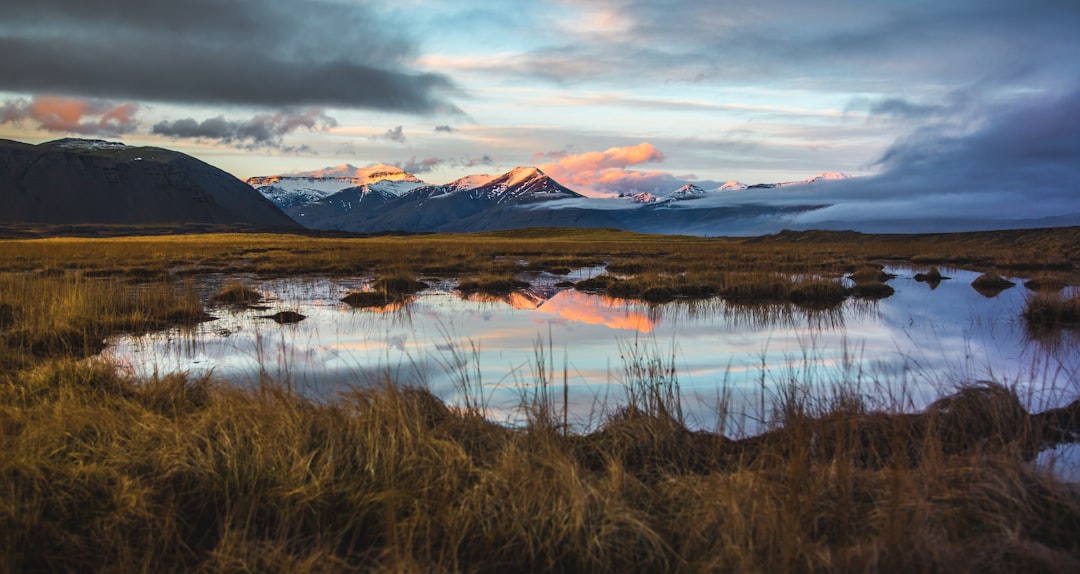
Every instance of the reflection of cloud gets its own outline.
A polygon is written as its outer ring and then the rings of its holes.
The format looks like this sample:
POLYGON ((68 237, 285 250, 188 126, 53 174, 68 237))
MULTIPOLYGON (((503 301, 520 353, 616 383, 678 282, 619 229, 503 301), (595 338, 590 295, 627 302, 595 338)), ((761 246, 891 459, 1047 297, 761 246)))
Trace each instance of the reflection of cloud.
POLYGON ((587 294, 569 290, 565 290, 559 293, 538 308, 540 312, 552 314, 567 320, 592 325, 603 325, 613 329, 634 330, 643 333, 651 333, 655 327, 655 321, 641 313, 627 308, 624 302, 607 297, 587 294))

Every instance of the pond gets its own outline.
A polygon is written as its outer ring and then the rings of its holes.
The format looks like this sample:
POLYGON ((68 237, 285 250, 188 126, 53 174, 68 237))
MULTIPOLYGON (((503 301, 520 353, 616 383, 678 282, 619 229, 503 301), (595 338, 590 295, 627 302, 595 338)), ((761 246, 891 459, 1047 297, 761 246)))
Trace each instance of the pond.
MULTIPOLYGON (((452 281, 437 281, 406 303, 373 309, 354 309, 339 301, 349 292, 365 288, 372 279, 299 278, 268 280, 238 277, 268 297, 262 309, 211 308, 217 319, 197 326, 111 340, 104 354, 139 377, 172 372, 207 373, 243 386, 273 380, 321 401, 342 391, 387 380, 427 387, 450 404, 481 406, 492 419, 516 425, 524 418, 522 407, 545 388, 561 412, 565 395, 569 421, 576 429, 590 430, 626 401, 627 390, 649 380, 678 394, 687 426, 735 435, 760 432, 780 394, 794 382, 813 399, 825 401, 840 391, 859 394, 870 408, 915 411, 966 381, 993 380, 1013 386, 1032 411, 1057 406, 1075 398, 1080 388, 1080 352, 1071 341, 1031 338, 1020 314, 1028 294, 1021 284, 988 298, 969 285, 978 274, 953 268, 936 288, 913 279, 918 269, 893 266, 895 295, 877 302, 851 298, 833 310, 809 310, 791 305, 736 306, 719 299, 651 305, 556 287, 559 281, 583 279, 603 271, 599 268, 579 270, 570 276, 530 275, 531 287, 500 298, 460 296, 452 281), (307 316, 301 323, 281 325, 263 317, 286 309, 307 316)), ((201 286, 208 296, 229 277, 207 277, 201 286)))

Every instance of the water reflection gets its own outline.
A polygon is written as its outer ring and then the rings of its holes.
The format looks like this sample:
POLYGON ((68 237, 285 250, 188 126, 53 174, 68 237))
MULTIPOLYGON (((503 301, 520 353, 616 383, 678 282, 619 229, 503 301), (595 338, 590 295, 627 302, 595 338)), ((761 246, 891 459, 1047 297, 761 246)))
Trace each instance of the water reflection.
POLYGON ((919 408, 961 380, 992 379, 1020 386, 1034 407, 1075 395, 1080 367, 1076 345, 1044 344, 1028 332, 1019 316, 1025 297, 1015 288, 988 300, 969 286, 976 274, 955 270, 932 291, 917 283, 910 269, 893 269, 895 295, 880 301, 850 299, 832 310, 810 310, 792 305, 737 305, 718 299, 650 305, 556 288, 553 281, 501 297, 459 296, 447 281, 410 299, 382 308, 353 309, 339 301, 344 294, 364 287, 369 280, 278 280, 255 283, 257 288, 272 297, 265 311, 214 310, 219 319, 190 329, 114 339, 106 353, 140 375, 175 371, 208 372, 243 385, 271 378, 285 381, 316 398, 329 398, 351 385, 369 385, 388 378, 404 383, 426 385, 450 402, 482 399, 493 419, 512 420, 535 383, 538 346, 557 368, 559 385, 566 384, 573 419, 581 426, 598 423, 598 413, 622 400, 628 364, 622 349, 631 343, 673 364, 690 424, 710 429, 721 423, 716 406, 724 395, 731 410, 744 416, 725 419, 726 430, 760 428, 779 387, 794 380, 825 396, 843 384, 874 403, 891 408, 919 408), (300 323, 281 325, 259 317, 285 310, 298 312, 308 317, 300 323))

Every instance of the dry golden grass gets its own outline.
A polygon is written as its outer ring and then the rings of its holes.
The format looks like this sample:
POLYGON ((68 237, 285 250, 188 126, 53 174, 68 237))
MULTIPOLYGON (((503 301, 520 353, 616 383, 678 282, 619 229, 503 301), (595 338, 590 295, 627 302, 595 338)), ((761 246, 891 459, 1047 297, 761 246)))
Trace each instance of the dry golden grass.
MULTIPOLYGON (((846 394, 813 403, 798 388, 779 392, 773 431, 749 439, 690 431, 681 420, 673 361, 633 352, 625 370, 626 406, 589 435, 570 435, 560 421, 554 372, 539 368, 526 426, 510 428, 490 423, 474 405, 451 409, 427 391, 386 384, 349 393, 331 402, 314 402, 270 381, 256 389, 239 389, 223 381, 175 375, 137 381, 93 357, 105 336, 199 320, 204 313, 194 290, 176 278, 190 272, 242 270, 264 273, 393 273, 439 265, 504 276, 508 261, 576 257, 624 262, 657 261, 620 280, 648 288, 703 283, 728 297, 790 296, 794 283, 776 271, 806 275, 806 290, 832 290, 836 278, 878 258, 971 259, 981 235, 937 241, 790 235, 752 240, 657 238, 598 231, 564 232, 556 243, 542 233, 356 240, 230 236, 0 242, 0 284, 0 571, 233 571, 284 572, 417 571, 763 572, 822 571, 1076 572, 1080 567, 1080 492, 1027 461, 1037 443, 1064 439, 1080 422, 1080 404, 1029 416, 1011 391, 998 385, 967 386, 921 413, 873 412, 846 394), (89 277, 131 271, 174 280, 134 286, 119 276, 89 277)), ((1058 234, 1019 233, 980 258, 1027 262, 1058 242, 1058 234)), ((1074 259, 1077 242, 1053 256, 1074 259)))

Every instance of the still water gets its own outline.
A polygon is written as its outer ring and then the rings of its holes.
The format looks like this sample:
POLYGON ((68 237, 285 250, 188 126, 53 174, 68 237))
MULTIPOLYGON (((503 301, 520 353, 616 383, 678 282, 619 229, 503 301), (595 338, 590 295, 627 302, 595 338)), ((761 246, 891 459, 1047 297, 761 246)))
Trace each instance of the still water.
MULTIPOLYGON (((286 383, 315 399, 330 399, 340 391, 389 379, 402 383, 424 385, 451 404, 481 404, 492 419, 513 423, 521 421, 521 404, 533 400, 541 376, 552 383, 552 393, 561 413, 564 391, 569 400, 569 421, 579 429, 593 428, 626 399, 626 387, 651 368, 677 385, 688 426, 734 434, 760 432, 780 389, 793 382, 818 399, 826 399, 842 386, 863 396, 871 408, 916 410, 965 381, 994 380, 1014 386, 1033 411, 1069 402, 1080 392, 1080 352, 1072 339, 1032 340, 1020 315, 1027 292, 1021 284, 989 298, 969 286, 977 274, 960 270, 945 270, 950 279, 933 288, 912 278, 921 269, 893 268, 895 295, 877 302, 850 299, 834 310, 813 311, 787 305, 745 307, 716 300, 650 305, 588 294, 554 286, 568 277, 530 276, 533 287, 502 298, 461 298, 451 282, 437 282, 405 304, 378 309, 353 309, 339 301, 346 293, 367 287, 371 278, 263 280, 240 278, 268 297, 263 310, 211 308, 217 320, 186 328, 112 340, 104 354, 140 377, 173 372, 208 373, 236 384, 254 384, 267 379, 286 383), (308 318, 297 324, 283 325, 262 317, 283 310, 297 311, 308 318)), ((226 277, 208 278, 202 286, 209 296, 226 277)), ((574 281, 599 273, 601 269, 585 269, 568 278, 574 281)))

